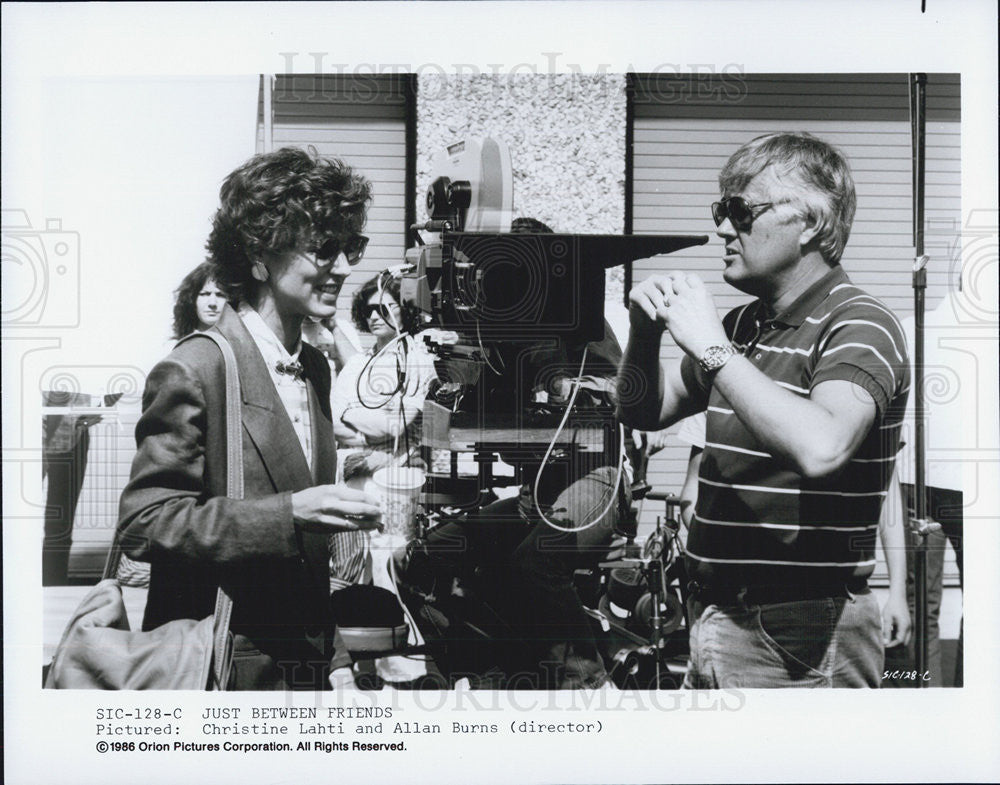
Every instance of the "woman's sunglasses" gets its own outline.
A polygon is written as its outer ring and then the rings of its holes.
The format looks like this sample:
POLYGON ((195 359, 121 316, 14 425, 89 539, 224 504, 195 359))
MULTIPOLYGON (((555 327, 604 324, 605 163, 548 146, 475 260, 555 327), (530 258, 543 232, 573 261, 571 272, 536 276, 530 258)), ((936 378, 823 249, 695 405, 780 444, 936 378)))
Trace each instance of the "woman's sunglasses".
POLYGON ((379 304, 367 304, 365 312, 366 317, 369 321, 373 314, 377 313, 383 321, 389 324, 394 324, 394 317, 391 308, 387 306, 379 304))
POLYGON ((357 264, 363 256, 369 240, 365 235, 353 235, 342 243, 336 239, 330 238, 312 252, 319 261, 334 261, 342 252, 350 266, 357 264))
POLYGON ((728 218, 736 230, 744 232, 748 231, 757 217, 775 204, 771 202, 755 204, 749 204, 741 197, 736 196, 727 198, 712 204, 712 215, 716 225, 719 226, 728 218), (754 210, 760 210, 755 215, 754 210))

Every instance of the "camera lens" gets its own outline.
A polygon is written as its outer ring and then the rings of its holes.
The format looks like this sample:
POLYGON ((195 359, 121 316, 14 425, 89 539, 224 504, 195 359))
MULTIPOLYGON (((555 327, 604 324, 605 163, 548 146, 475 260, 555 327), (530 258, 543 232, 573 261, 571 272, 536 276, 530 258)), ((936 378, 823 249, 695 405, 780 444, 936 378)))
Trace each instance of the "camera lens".
POLYGON ((451 183, 448 187, 448 204, 454 208, 464 209, 469 207, 471 203, 471 193, 472 191, 470 182, 462 180, 451 183))
POLYGON ((443 176, 436 179, 428 189, 426 196, 426 207, 428 216, 433 220, 440 220, 448 217, 448 206, 449 200, 450 182, 449 178, 443 176))

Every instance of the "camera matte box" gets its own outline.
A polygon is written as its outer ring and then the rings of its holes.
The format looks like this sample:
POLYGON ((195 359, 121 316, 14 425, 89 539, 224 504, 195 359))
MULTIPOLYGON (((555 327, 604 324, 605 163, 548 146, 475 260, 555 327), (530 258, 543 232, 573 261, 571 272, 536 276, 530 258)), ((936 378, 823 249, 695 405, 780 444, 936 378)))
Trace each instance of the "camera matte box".
POLYGON ((667 253, 708 242, 707 236, 669 235, 601 235, 443 232, 440 289, 440 310, 442 326, 457 330, 476 330, 482 340, 520 340, 543 335, 560 337, 577 342, 602 340, 606 268, 649 256, 667 253))

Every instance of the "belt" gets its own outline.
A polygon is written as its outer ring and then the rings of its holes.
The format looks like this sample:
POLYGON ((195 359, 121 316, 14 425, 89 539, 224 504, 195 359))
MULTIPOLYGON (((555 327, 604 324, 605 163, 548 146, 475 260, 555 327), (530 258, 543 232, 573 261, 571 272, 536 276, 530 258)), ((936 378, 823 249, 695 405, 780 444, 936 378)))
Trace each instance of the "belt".
POLYGON ((740 586, 726 585, 713 586, 700 584, 696 581, 689 581, 688 588, 694 598, 704 605, 763 605, 831 598, 843 598, 870 593, 866 579, 862 578, 832 583, 758 585, 744 585, 740 586))

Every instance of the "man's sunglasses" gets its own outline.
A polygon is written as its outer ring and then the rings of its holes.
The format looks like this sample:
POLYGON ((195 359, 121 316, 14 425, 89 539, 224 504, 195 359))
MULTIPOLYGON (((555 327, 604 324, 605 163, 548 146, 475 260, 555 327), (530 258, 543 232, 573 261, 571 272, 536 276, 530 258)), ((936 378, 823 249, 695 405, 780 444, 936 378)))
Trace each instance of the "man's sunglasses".
POLYGON ((312 252, 319 261, 334 261, 342 252, 350 266, 357 264, 363 256, 369 240, 365 235, 353 235, 342 243, 336 239, 330 238, 312 252))
POLYGON ((387 306, 375 303, 373 304, 367 304, 365 311, 366 319, 370 320, 373 314, 378 313, 381 319, 388 324, 393 324, 395 320, 391 308, 387 306))
POLYGON ((755 219, 769 208, 773 206, 773 202, 754 204, 747 203, 742 197, 734 196, 712 203, 712 213, 716 226, 719 226, 728 218, 736 230, 745 232, 750 229, 755 219))

